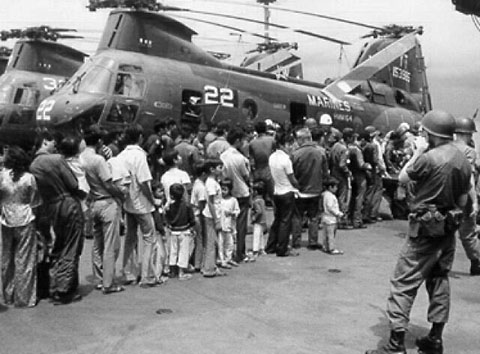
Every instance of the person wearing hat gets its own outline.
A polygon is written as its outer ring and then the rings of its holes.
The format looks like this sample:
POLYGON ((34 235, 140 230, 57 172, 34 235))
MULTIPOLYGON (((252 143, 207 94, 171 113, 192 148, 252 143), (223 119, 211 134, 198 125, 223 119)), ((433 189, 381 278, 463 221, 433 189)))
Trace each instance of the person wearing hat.
POLYGON ((412 157, 401 170, 398 178, 401 183, 413 183, 413 196, 407 238, 399 257, 391 281, 390 294, 387 301, 387 315, 391 330, 388 343, 379 349, 369 350, 365 354, 407 354, 404 342, 411 311, 418 290, 424 281, 429 298, 428 321, 433 324, 428 335, 415 340, 420 353, 443 354, 442 336, 444 327, 449 318, 450 294, 448 274, 452 266, 455 253, 455 235, 461 215, 461 209, 466 206, 470 185, 471 167, 463 153, 452 143, 455 126, 455 118, 449 113, 442 111, 430 111, 422 119, 423 129, 426 133, 426 142, 418 141, 412 157))
POLYGON ((470 272, 471 275, 480 275, 480 241, 475 233, 476 227, 476 216, 478 212, 478 205, 475 187, 475 181, 476 163, 477 157, 475 149, 471 146, 472 142, 472 135, 476 130, 475 123, 472 118, 464 117, 460 117, 456 119, 455 139, 455 144, 465 155, 471 166, 472 172, 470 183, 469 199, 468 200, 466 214, 463 219, 459 229, 459 236, 463 247, 471 263, 470 272))

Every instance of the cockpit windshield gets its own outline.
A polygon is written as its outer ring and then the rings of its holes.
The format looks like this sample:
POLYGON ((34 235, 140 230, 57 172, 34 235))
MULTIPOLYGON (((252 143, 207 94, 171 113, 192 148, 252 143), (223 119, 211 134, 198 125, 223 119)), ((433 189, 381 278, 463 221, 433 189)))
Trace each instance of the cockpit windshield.
POLYGON ((88 62, 79 69, 78 73, 71 78, 62 90, 73 90, 73 92, 101 93, 105 94, 109 92, 111 82, 113 75, 113 71, 98 63, 88 62))

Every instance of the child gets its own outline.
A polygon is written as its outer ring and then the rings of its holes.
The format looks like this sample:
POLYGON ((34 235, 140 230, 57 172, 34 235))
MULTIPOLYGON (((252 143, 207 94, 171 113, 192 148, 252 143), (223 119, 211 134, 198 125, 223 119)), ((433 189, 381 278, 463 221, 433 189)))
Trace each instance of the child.
POLYGON ((236 228, 236 219, 240 212, 239 205, 237 199, 230 194, 233 187, 233 182, 229 179, 224 179, 221 183, 221 190, 222 194, 221 205, 221 231, 219 234, 219 238, 218 245, 219 251, 220 267, 228 269, 231 269, 231 265, 238 266, 236 262, 232 260, 232 256, 234 248, 234 235, 236 228))
POLYGON ((208 171, 208 175, 205 184, 207 195, 207 203, 202 213, 205 223, 205 245, 202 272, 204 277, 212 277, 226 275, 216 268, 215 259, 216 261, 215 247, 217 240, 218 234, 221 230, 221 224, 220 220, 221 216, 221 188, 217 180, 222 174, 223 163, 218 159, 210 159, 206 161, 206 167, 208 171))
POLYGON ((343 213, 340 211, 338 201, 335 194, 337 191, 339 181, 334 178, 330 178, 325 183, 326 190, 323 194, 323 209, 324 211, 322 215, 323 237, 323 247, 326 252, 332 255, 339 255, 343 254, 343 251, 339 250, 334 247, 334 241, 336 234, 338 219, 342 217, 343 213))
POLYGON ((265 202, 262 196, 264 195, 265 191, 265 184, 261 181, 254 183, 253 188, 253 203, 251 215, 251 221, 253 225, 253 253, 254 257, 266 254, 264 249, 265 245, 264 232, 267 226, 266 223, 266 207, 265 202))
POLYGON ((195 220, 194 218, 193 209, 185 202, 184 197, 185 189, 183 185, 178 183, 175 183, 170 186, 170 193, 171 203, 166 211, 166 218, 167 224, 170 230, 171 238, 170 242, 169 263, 170 267, 174 266, 178 266, 179 274, 179 280, 187 280, 191 278, 191 274, 186 273, 189 261, 189 254, 191 239, 194 233, 195 220))
POLYGON ((191 195, 190 203, 193 208, 194 212, 196 227, 195 225, 196 232, 195 243, 194 247, 195 251, 194 260, 194 269, 199 272, 203 264, 203 255, 205 244, 205 232, 204 218, 202 214, 207 202, 207 194, 205 184, 208 174, 208 168, 204 161, 198 161, 194 167, 195 173, 197 177, 194 182, 191 195))
POLYGON ((156 284, 163 284, 168 278, 168 276, 163 276, 164 266, 167 262, 167 254, 165 248, 164 235, 165 237, 164 220, 165 216, 164 211, 165 197, 162 186, 159 184, 152 186, 153 196, 154 194, 154 201, 155 210, 153 213, 156 232, 155 233, 155 241, 152 252, 151 263, 151 269, 153 269, 154 277, 156 284))

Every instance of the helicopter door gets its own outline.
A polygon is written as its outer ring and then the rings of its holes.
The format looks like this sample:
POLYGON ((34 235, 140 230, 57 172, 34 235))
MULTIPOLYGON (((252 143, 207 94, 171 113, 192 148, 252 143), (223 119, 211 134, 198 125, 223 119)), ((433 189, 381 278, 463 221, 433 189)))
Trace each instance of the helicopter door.
POLYGON ((36 109, 40 95, 39 91, 30 87, 20 87, 15 90, 12 104, 17 105, 13 111, 8 121, 8 124, 12 124, 18 126, 19 129, 24 128, 25 125, 35 126, 36 120, 36 109))
POLYGON ((135 121, 139 108, 140 102, 144 97, 146 86, 146 81, 144 77, 141 73, 141 68, 134 66, 128 66, 129 71, 134 71, 132 72, 118 72, 115 83, 113 95, 113 100, 105 120, 106 124, 116 124, 128 125, 135 121))
POLYGON ((306 105, 302 103, 295 102, 291 102, 290 105, 290 121, 293 127, 303 125, 304 121, 305 116, 306 118, 307 112, 306 105))
POLYGON ((203 94, 201 92, 192 90, 183 90, 182 93, 181 123, 185 123, 194 127, 198 127, 201 122, 202 124, 203 116, 202 103, 202 98, 203 94))

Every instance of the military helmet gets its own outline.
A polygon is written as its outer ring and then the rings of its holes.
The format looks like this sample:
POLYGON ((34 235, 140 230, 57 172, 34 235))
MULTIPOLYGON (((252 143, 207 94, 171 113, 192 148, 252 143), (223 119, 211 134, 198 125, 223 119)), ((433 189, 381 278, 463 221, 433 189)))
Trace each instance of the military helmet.
POLYGON ((457 118, 456 119, 456 124, 455 133, 459 133, 472 134, 472 133, 476 132, 476 128, 474 120, 468 117, 459 117, 457 118))
POLYGON ((421 122, 423 129, 430 134, 438 137, 452 139, 454 134, 456 125, 454 116, 447 112, 439 110, 432 110, 425 114, 421 122))

